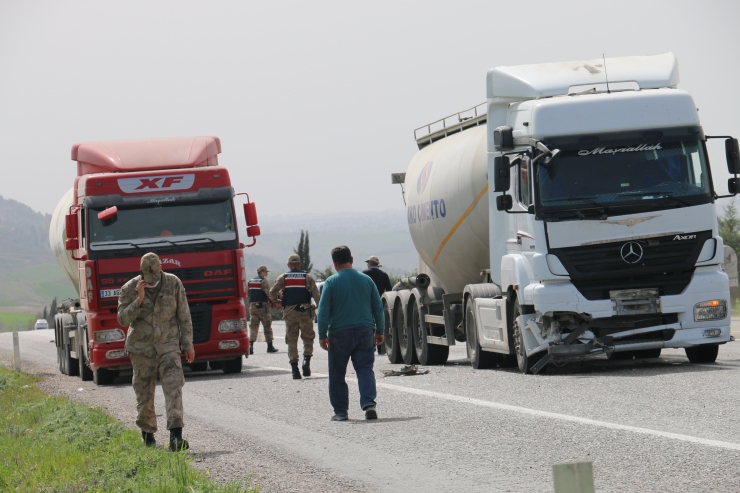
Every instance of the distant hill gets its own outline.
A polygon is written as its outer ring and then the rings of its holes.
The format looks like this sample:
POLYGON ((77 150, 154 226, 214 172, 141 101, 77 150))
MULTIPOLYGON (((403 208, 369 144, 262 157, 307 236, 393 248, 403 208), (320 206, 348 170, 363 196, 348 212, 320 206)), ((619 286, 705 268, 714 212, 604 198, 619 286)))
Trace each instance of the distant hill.
POLYGON ((49 246, 48 235, 51 215, 38 213, 20 202, 0 197, 0 311, 7 312, 38 313, 55 298, 62 299, 77 296, 75 291, 64 276, 56 263, 49 246))
POLYGON ((48 235, 51 218, 51 214, 42 214, 34 211, 29 207, 15 200, 0 197, 0 273, 21 270, 42 264, 55 264, 49 245, 48 235))

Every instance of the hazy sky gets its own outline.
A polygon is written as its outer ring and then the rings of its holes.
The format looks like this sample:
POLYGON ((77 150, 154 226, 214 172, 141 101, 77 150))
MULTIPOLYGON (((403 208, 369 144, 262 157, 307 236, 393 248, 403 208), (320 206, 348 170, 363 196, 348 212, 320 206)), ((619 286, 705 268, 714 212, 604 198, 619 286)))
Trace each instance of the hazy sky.
MULTIPOLYGON (((3 161, 0 195, 22 201, 40 212, 51 212, 76 175, 69 148, 79 141, 215 134, 222 139, 221 163, 229 168, 236 190, 249 192, 262 214, 403 209, 399 188, 390 184, 390 172, 404 171, 416 149, 412 129, 485 100, 485 72, 493 66, 535 63, 674 52, 679 61, 682 88, 692 92, 706 133, 740 136, 740 27, 740 1, 478 1, 295 1, 291 2, 163 1, 0 1, 0 147, 3 161)), ((726 167, 719 143, 711 156, 718 192, 725 193, 726 167)))

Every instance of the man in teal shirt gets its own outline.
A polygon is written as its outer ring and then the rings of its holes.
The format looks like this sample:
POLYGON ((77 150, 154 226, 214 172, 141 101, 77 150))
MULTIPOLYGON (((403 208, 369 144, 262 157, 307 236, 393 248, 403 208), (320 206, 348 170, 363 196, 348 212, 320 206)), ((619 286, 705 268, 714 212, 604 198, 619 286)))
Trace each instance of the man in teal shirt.
POLYGON ((373 366, 376 346, 382 344, 384 339, 385 322, 383 310, 376 286, 370 277, 352 268, 353 260, 350 249, 343 245, 333 249, 331 253, 336 273, 328 278, 324 283, 319 304, 318 319, 320 346, 328 352, 330 401, 334 409, 333 421, 346 421, 348 417, 348 388, 345 380, 347 364, 351 358, 357 376, 360 396, 360 404, 365 413, 365 419, 377 419, 376 402, 376 384, 373 366))

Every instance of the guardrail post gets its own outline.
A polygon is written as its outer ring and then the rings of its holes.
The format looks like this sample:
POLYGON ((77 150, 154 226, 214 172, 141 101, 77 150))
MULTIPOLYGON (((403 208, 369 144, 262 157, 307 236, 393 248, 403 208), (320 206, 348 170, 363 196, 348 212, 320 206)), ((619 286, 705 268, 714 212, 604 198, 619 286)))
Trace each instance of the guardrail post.
POLYGON ((572 462, 574 463, 557 464, 553 465, 554 487, 555 493, 595 493, 593 474, 593 466, 592 462, 572 462))
POLYGON ((14 369, 19 372, 21 371, 20 359, 19 340, 18 332, 13 332, 13 339, 14 361, 14 369))

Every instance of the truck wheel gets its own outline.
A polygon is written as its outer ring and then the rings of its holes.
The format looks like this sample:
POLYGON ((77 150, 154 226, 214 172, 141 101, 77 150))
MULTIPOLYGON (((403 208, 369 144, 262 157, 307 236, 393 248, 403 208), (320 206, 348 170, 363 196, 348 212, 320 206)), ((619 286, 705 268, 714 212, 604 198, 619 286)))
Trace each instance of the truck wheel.
POLYGON ((474 369, 486 369, 495 367, 500 357, 497 353, 482 351, 478 338, 477 326, 473 307, 473 303, 470 301, 466 303, 465 319, 466 337, 466 344, 467 354, 471 364, 474 369))
POLYGON ((398 323, 397 326, 397 330, 399 342, 399 346, 401 357, 404 363, 408 365, 419 363, 414 349, 412 329, 411 327, 407 327, 404 318, 403 310, 399 306, 397 318, 398 323))
POLYGON ((112 384, 116 376, 116 372, 103 368, 98 369, 93 371, 93 380, 95 384, 100 386, 112 384))
MULTIPOLYGON (((90 368, 87 363, 89 363, 85 355, 84 349, 82 345, 78 349, 78 354, 79 356, 78 360, 79 364, 79 374, 82 381, 89 381, 93 380, 93 372, 90 368)), ((87 343, 87 336, 85 336, 85 343, 87 343)), ((78 339, 82 340, 82 336, 78 339)))
POLYGON ((685 348, 685 350, 687 357, 691 363, 712 363, 716 361, 718 355, 719 345, 713 344, 707 344, 698 346, 685 348))
MULTIPOLYGON (((391 364, 398 364, 402 362, 398 341, 398 331, 391 322, 390 310, 388 306, 384 304, 384 311, 386 327, 386 331, 384 340, 385 354, 387 355, 388 359, 391 364)), ((398 309, 400 310, 400 305, 398 309)))
POLYGON ((427 331, 422 327, 420 313, 418 305, 414 302, 412 314, 412 323, 414 339, 414 345, 416 356, 421 365, 437 365, 446 363, 449 353, 449 347, 435 344, 429 344, 427 340, 427 331))
POLYGON ((222 368, 224 374, 234 374, 242 372, 242 365, 243 359, 241 355, 229 361, 225 361, 221 363, 223 363, 222 368))
POLYGON ((70 376, 79 376, 79 364, 77 359, 71 357, 71 346, 68 344, 64 346, 64 356, 65 362, 66 374, 70 376))
POLYGON ((652 358, 656 358, 660 357, 662 350, 660 347, 655 349, 641 350, 634 351, 635 358, 639 359, 652 358))
POLYGON ((208 362, 206 361, 204 362, 196 362, 189 364, 190 370, 196 372, 202 372, 207 370, 208 368, 208 362))
POLYGON ((62 347, 57 347, 57 352, 58 364, 60 373, 66 375, 65 360, 64 352, 64 348, 62 347))
POLYGON ((222 369, 223 365, 223 362, 221 361, 209 361, 209 365, 210 369, 215 370, 217 370, 222 369))
MULTIPOLYGON (((517 366, 522 374, 531 373, 531 368, 547 353, 543 352, 530 356, 527 356, 523 336, 523 334, 518 322, 518 318, 521 314, 521 309, 518 300, 515 300, 512 319, 513 339, 515 346, 515 350, 517 361, 517 366)), ((547 368, 545 367, 538 373, 541 373, 547 368)))

